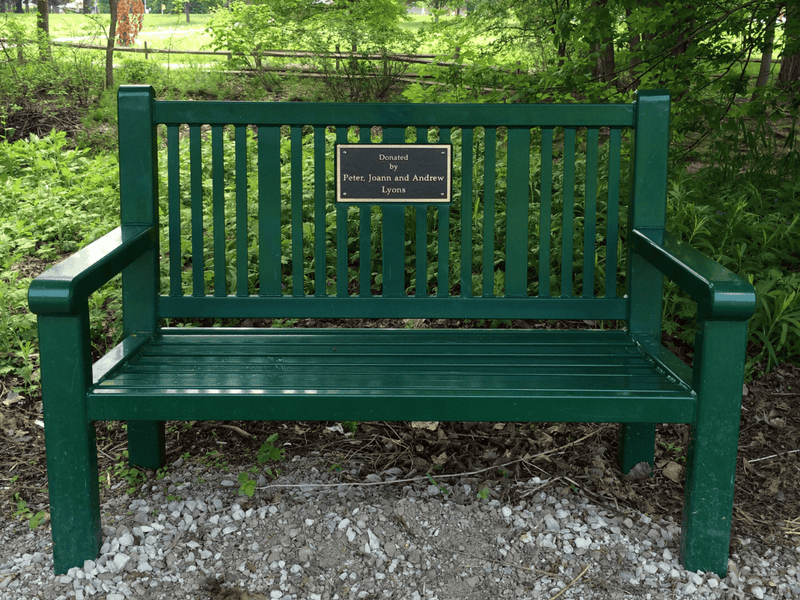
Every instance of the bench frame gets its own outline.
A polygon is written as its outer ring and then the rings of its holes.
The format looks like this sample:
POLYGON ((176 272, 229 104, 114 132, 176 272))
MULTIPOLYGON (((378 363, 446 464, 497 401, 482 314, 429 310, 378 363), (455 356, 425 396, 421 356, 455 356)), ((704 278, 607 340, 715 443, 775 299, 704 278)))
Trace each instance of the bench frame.
MULTIPOLYGON (((95 420, 127 420, 130 462, 143 468, 159 469, 166 461, 164 423, 165 419, 384 420, 557 420, 620 422, 619 464, 625 474, 640 462, 653 463, 656 422, 690 422, 691 440, 688 452, 680 556, 687 570, 707 570, 723 576, 727 570, 747 328, 756 303, 752 286, 665 231, 670 97, 664 92, 640 92, 632 105, 591 105, 584 108, 588 125, 611 124, 621 120, 635 131, 633 196, 629 218, 627 298, 595 301, 585 318, 618 318, 622 307, 629 337, 648 361, 689 390, 680 405, 620 403, 618 409, 598 408, 597 400, 571 397, 564 387, 565 409, 554 403, 523 407, 514 399, 495 405, 486 398, 442 403, 389 401, 381 406, 352 394, 340 405, 281 402, 279 410, 253 400, 236 404, 200 400, 194 408, 158 397, 114 405, 97 394, 102 382, 136 358, 155 338, 172 334, 158 323, 171 310, 196 318, 212 303, 198 297, 197 303, 159 295, 159 242, 156 122, 206 122, 206 116, 224 112, 228 124, 250 123, 250 113, 265 110, 257 103, 156 102, 150 86, 123 86, 119 93, 121 226, 34 279, 29 292, 29 306, 38 316, 55 573, 61 573, 99 555, 101 535, 95 420), (693 369, 689 369, 661 345, 662 294, 665 275, 698 302, 698 325, 693 369), (123 341, 93 366, 90 356, 88 296, 122 272, 124 319, 123 341)), ((466 316, 492 312, 460 298, 424 299, 413 308, 386 292, 386 298, 340 299, 284 297, 265 310, 262 298, 220 298, 232 302, 212 310, 211 316, 262 314, 353 317, 368 314, 376 316, 466 316)), ((495 126, 485 115, 499 115, 523 128, 562 124, 577 112, 555 105, 461 106, 461 121, 437 122, 448 109, 441 106, 359 105, 360 123, 381 123, 396 126, 495 126)), ((355 108, 347 104, 268 104, 287 123, 302 111, 316 123, 347 124, 355 108)), ((200 330, 191 335, 253 336, 252 340, 280 340, 288 331, 200 330)), ((558 319, 559 298, 508 299, 510 307, 536 301, 558 319)), ((386 331, 386 340, 406 339, 415 344, 433 333, 427 331, 386 331)), ((343 329, 324 332, 331 344, 346 342, 343 329)), ((483 344, 477 333, 450 332, 470 343, 483 344)), ((498 332, 500 344, 522 337, 523 332, 498 332)), ((611 344, 617 332, 597 332, 603 344, 611 344)), ((588 332, 558 332, 559 339, 574 336, 588 332)))

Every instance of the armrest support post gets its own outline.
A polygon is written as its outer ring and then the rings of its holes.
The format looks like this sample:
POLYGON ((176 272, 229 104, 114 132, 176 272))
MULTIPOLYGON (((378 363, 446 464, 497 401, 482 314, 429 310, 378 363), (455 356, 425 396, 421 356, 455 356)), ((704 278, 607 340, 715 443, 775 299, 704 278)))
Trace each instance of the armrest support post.
POLYGON ((747 320, 720 320, 702 319, 696 339, 692 387, 698 395, 697 416, 691 429, 688 453, 682 526, 685 532, 702 531, 703 535, 682 535, 680 550, 681 558, 687 570, 709 569, 723 577, 726 572, 730 538, 736 465, 745 359, 745 349, 748 331, 747 320))
POLYGON ((86 401, 88 388, 92 382, 88 309, 84 308, 76 314, 44 314, 39 316, 39 331, 45 437, 47 453, 48 488, 50 500, 55 573, 62 573, 77 563, 96 558, 101 544, 101 528, 96 443, 94 425, 88 420, 86 401))

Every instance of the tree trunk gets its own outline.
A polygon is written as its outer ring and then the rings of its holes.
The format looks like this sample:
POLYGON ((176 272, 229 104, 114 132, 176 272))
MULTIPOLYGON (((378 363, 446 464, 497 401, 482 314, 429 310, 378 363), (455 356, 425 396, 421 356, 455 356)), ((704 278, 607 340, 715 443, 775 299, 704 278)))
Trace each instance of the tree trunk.
POLYGON ((778 84, 786 87, 800 82, 800 40, 796 33, 798 26, 798 20, 800 20, 800 6, 795 2, 789 2, 786 8, 786 20, 784 28, 784 49, 781 58, 781 66, 778 78, 778 84))
POLYGON ((781 9, 778 9, 772 19, 767 23, 764 34, 764 45, 761 59, 759 73, 755 85, 755 89, 753 93, 753 99, 757 96, 761 88, 766 87, 770 74, 772 63, 775 27, 775 23, 781 9))
POLYGON ((110 16, 110 24, 108 40, 106 51, 105 78, 105 85, 106 89, 113 88, 114 84, 113 63, 113 51, 116 38, 117 16, 117 0, 109 0, 110 16))
POLYGON ((593 71, 594 78, 605 83, 611 82, 615 76, 615 58, 613 34, 611 30, 613 26, 613 21, 608 13, 607 0, 593 0, 592 5, 593 10, 602 12, 595 21, 598 25, 597 31, 598 41, 593 47, 593 51, 597 54, 596 65, 593 71))
POLYGON ((37 35, 39 47, 40 57, 43 60, 47 60, 49 55, 49 5, 47 0, 37 0, 37 26, 38 30, 37 35))
MULTIPOLYGON (((629 66, 631 73, 631 82, 628 89, 637 90, 641 83, 640 79, 636 75, 636 67, 641 64, 642 61, 638 54, 641 37, 639 33, 630 28, 630 24, 629 26, 628 32, 630 36, 629 41, 629 49, 630 55, 629 66)), ((632 9, 628 8, 626 10, 626 17, 630 17, 632 13, 632 9)))
POLYGON ((92 5, 92 0, 83 0, 82 9, 82 13, 85 14, 89 14, 91 13, 92 5))

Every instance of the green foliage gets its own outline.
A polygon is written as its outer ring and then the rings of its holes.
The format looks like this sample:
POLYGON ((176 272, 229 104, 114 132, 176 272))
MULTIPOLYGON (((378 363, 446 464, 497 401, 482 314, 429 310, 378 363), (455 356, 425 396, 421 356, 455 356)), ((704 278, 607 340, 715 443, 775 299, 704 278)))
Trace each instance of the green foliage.
POLYGON ((238 477, 238 480, 240 484, 239 493, 241 495, 246 495, 251 498, 254 495, 256 482, 253 478, 250 477, 250 471, 246 472, 241 472, 238 477))
POLYGON ((429 473, 425 473, 430 483, 435 486, 441 491, 443 495, 447 496, 452 492, 441 484, 436 481, 434 477, 429 473))
MULTIPOLYGON (((37 352, 36 319, 27 309, 27 289, 33 276, 43 270, 46 265, 74 251, 112 229, 118 220, 117 181, 117 168, 114 156, 90 157, 86 150, 71 150, 66 147, 66 135, 62 131, 42 138, 32 135, 29 140, 0 144, 0 349, 0 377, 14 372, 23 382, 15 391, 31 394, 38 388, 38 370, 32 356, 37 352)), ((109 325, 117 320, 120 305, 119 292, 108 286, 93 297, 92 330, 97 339, 103 338, 109 325)))
POLYGON ((28 522, 28 526, 32 531, 49 518, 49 513, 45 511, 38 511, 35 513, 28 507, 28 503, 20 497, 18 492, 14 494, 14 502, 16 510, 13 514, 14 517, 28 522))
POLYGON ((277 461, 285 459, 285 449, 276 447, 274 444, 277 440, 278 434, 273 432, 264 442, 259 449, 257 456, 257 460, 259 464, 262 464, 269 461, 277 461))
POLYGON ((302 70, 295 59, 266 59, 263 51, 286 48, 311 52, 303 63, 312 65, 326 74, 323 80, 329 94, 333 99, 359 102, 387 97, 407 67, 391 59, 391 53, 412 51, 414 40, 397 26, 404 15, 404 4, 395 0, 364 0, 357 2, 337 0, 331 3, 310 3, 300 0, 281 0, 248 4, 238 1, 214 13, 207 30, 213 37, 212 48, 232 52, 233 64, 251 70, 269 91, 280 85, 270 68, 276 65, 302 70), (336 52, 353 52, 362 59, 337 57, 336 52))
POLYGON ((112 477, 118 480, 124 480, 127 484, 126 492, 129 496, 135 494, 137 490, 141 488, 145 481, 145 473, 140 469, 129 464, 128 457, 128 451, 124 450, 117 458, 116 462, 108 467, 105 475, 100 475, 99 480, 101 484, 104 483, 110 488, 112 484, 112 477))
MULTIPOLYGON (((275 443, 278 437, 278 433, 272 433, 264 442, 260 447, 257 454, 257 461, 260 465, 272 461, 280 461, 285 459, 285 449, 276 447, 275 443)), ((238 475, 238 480, 240 484, 239 493, 241 495, 253 496, 255 492, 256 481, 254 478, 259 474, 259 467, 254 466, 238 475)), ((273 472, 272 468, 267 467, 264 472, 272 479, 276 478, 280 471, 273 472)))

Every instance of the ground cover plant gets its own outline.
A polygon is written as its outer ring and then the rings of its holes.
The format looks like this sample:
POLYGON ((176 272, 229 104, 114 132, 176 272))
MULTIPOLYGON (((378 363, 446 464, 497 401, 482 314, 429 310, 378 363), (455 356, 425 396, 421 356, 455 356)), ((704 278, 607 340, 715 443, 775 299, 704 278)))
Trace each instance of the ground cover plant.
MULTIPOLYGON (((800 161, 796 144, 798 96, 771 84, 753 101, 757 63, 738 69, 710 68, 707 85, 687 104, 680 84, 675 89, 673 162, 670 173, 668 229, 754 284, 759 299, 756 314, 751 321, 735 528, 752 536, 769 535, 778 542, 789 533, 783 525, 800 511, 795 451, 800 445, 797 405, 800 374, 794 365, 800 360, 800 161)), ((26 306, 26 291, 31 278, 56 261, 115 227, 118 221, 114 89, 104 90, 102 55, 53 45, 47 62, 40 59, 38 44, 0 46, 0 436, 18 458, 6 458, 2 512, 34 526, 46 522, 40 418, 36 325, 26 306)), ((292 444, 291 451, 314 448, 333 453, 332 464, 345 464, 356 446, 377 446, 374 439, 390 439, 402 458, 388 451, 375 459, 425 471, 433 467, 432 457, 452 452, 438 434, 373 424, 357 424, 349 438, 334 437, 320 425, 283 426, 275 439, 275 424, 235 424, 245 435, 218 425, 180 424, 171 433, 170 459, 203 460, 241 474, 242 493, 256 492, 254 484, 264 472, 257 458, 265 440, 292 444)), ((612 428, 552 424, 523 431, 507 424, 502 429, 478 428, 491 450, 468 449, 475 465, 492 464, 486 455, 557 449, 590 435, 571 466, 550 459, 541 466, 610 502, 620 501, 655 514, 678 511, 679 484, 662 474, 669 462, 680 466, 688 433, 678 428, 660 428, 656 478, 634 484, 614 475, 612 428)), ((408 28, 428 36, 425 46, 452 60, 458 45, 460 67, 436 71, 440 86, 405 85, 395 76, 384 96, 416 101, 534 99, 556 75, 550 70, 541 71, 538 79, 517 71, 516 60, 558 64, 560 45, 545 49, 541 41, 492 57, 467 37, 455 35, 446 27, 468 23, 460 17, 441 20, 436 29, 408 28)), ((258 78, 207 71, 206 67, 172 68, 169 62, 134 55, 118 59, 117 83, 153 83, 160 97, 207 99, 376 99, 378 91, 355 86, 364 74, 354 70, 347 85, 281 76, 258 78)), ((107 439, 101 459, 106 493, 113 487, 134 493, 157 474, 131 473, 122 457, 124 428, 116 423, 98 434, 107 439)), ((182 15, 147 15, 140 40, 167 40, 176 47, 198 49, 194 35, 213 18, 194 14, 188 25, 182 15)), ((100 353, 119 339, 119 295, 113 282, 92 298, 92 341, 100 353)), ((668 287, 663 319, 668 344, 691 361, 693 304, 668 287)), ((558 100, 629 99, 629 80, 622 76, 623 90, 599 77, 571 73, 549 98, 558 100)), ((565 47, 590 70, 597 58, 573 31, 564 30, 565 47)), ((94 23, 73 27, 73 16, 52 15, 53 36, 89 35, 94 23)), ((27 38, 34 25, 30 15, 22 28, 2 14, 0 37, 27 38)), ((474 165, 476 207, 482 196, 483 153, 474 165)), ((435 327, 453 324, 394 321, 382 325, 435 327)), ((529 327, 532 323, 466 323, 466 326, 529 327)), ((459 471, 461 465, 453 459, 430 476, 459 471)), ((304 287, 313 293, 315 272, 309 259, 304 287)), ((451 214, 451 230, 457 233, 462 223, 457 203, 451 214)), ((313 230, 304 232, 307 257, 313 258, 313 230)), ((599 251, 595 281, 603 281, 604 255, 599 251)), ((575 248, 581 248, 583 232, 579 218, 574 236, 575 248)), ((454 424, 446 435, 476 434, 454 424)), ((503 164, 503 132, 499 132, 498 163, 503 164)), ((477 211, 471 224, 480 232, 483 214, 477 211)), ((493 489, 507 479, 500 475, 483 489, 493 489)), ((459 264, 460 247, 452 246, 452 264, 459 264)), ((439 283, 433 270, 426 276, 431 289, 439 283)), ((483 41, 503 39, 495 32, 484 32, 483 41)), ((291 265, 285 264, 287 290, 291 290, 291 265)), ((479 281, 483 255, 473 257, 479 281)), ((313 189, 311 169, 305 169, 307 189, 313 189)), ((289 212, 284 213, 284 227, 290 243, 289 212)), ((289 326, 297 323, 280 321, 258 325, 289 326)), ((559 246, 552 246, 553 261, 560 260, 559 246)), ((380 239, 373 238, 373 254, 380 251, 380 239)), ((458 156, 461 136, 452 132, 458 156)), ((686 75, 697 87, 700 74, 686 75)), ((531 215, 531 231, 537 227, 535 210, 531 215)), ((497 285, 502 286, 502 268, 497 269, 497 285)), ((733 32, 730 47, 741 41, 733 32)), ((524 14, 508 22, 522 24, 524 14)), ((500 256, 491 268, 502 267, 500 256)))

